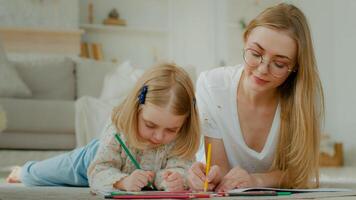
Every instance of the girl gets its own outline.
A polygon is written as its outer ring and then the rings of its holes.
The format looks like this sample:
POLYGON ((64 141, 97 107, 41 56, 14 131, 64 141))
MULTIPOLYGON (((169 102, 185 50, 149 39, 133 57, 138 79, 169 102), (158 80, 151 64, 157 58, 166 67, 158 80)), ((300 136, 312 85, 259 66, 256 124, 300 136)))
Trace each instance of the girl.
POLYGON ((208 180, 210 190, 225 191, 236 188, 245 187, 270 187, 303 188, 318 186, 318 167, 320 120, 324 114, 323 92, 316 65, 310 31, 305 16, 297 7, 283 3, 267 9, 249 23, 244 33, 243 65, 214 69, 201 74, 197 83, 197 100, 202 120, 202 126, 205 137, 205 144, 212 143, 211 170, 206 176, 204 172, 205 165, 198 162, 193 164, 189 172, 189 185, 195 190, 203 190, 203 181, 208 180))
POLYGON ((185 177, 186 171, 191 165, 194 160, 194 156, 199 146, 200 133, 199 128, 199 121, 195 104, 193 85, 187 73, 181 68, 171 64, 165 64, 149 69, 137 82, 134 89, 122 103, 112 113, 111 123, 104 131, 104 135, 100 141, 94 140, 87 146, 45 161, 26 163, 18 173, 14 173, 7 178, 11 182, 20 181, 27 185, 44 185, 89 186, 95 191, 122 190, 139 191, 150 182, 160 190, 177 191, 187 189, 185 177), (142 169, 137 169, 126 152, 115 137, 121 139, 138 162, 142 169))

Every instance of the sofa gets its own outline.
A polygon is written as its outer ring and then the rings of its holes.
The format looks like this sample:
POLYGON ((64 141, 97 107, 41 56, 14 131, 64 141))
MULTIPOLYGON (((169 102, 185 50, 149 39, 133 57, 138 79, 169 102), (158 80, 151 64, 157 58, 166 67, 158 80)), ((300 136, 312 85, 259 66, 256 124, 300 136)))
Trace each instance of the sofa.
MULTIPOLYGON (((20 149, 25 150, 69 150, 79 146, 83 146, 93 138, 98 136, 103 124, 109 116, 113 106, 121 102, 133 86, 139 76, 143 73, 143 69, 132 67, 129 62, 123 62, 119 64, 80 58, 57 55, 44 55, 18 54, 6 55, 0 37, 0 101, 1 119, 5 112, 6 120, 6 128, 0 127, 0 150, 20 149)), ((189 66, 187 70, 195 81, 195 68, 189 66)))
POLYGON ((0 149, 17 149, 66 150, 74 148, 76 144, 75 126, 76 104, 77 100, 87 97, 99 98, 101 94, 105 76, 116 68, 116 64, 109 62, 101 62, 73 57, 50 56, 32 57, 23 57, 16 56, 8 58, 8 64, 15 69, 19 76, 30 91, 30 94, 15 94, 0 97, 0 104, 5 112, 7 120, 7 126, 5 130, 0 133, 0 149))

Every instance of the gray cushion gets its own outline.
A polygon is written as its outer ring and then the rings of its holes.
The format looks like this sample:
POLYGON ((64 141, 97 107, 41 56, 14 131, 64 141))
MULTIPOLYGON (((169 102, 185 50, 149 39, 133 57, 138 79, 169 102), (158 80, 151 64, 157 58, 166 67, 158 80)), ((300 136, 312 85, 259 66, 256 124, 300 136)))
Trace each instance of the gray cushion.
POLYGON ((23 81, 14 68, 8 61, 7 57, 3 48, 2 49, 1 37, 0 40, 0 97, 27 97, 31 96, 31 92, 27 86, 23 81))
POLYGON ((21 60, 11 61, 16 68, 19 74, 32 92, 32 99, 50 99, 75 100, 75 79, 74 70, 75 64, 70 58, 66 57, 37 57, 21 60))
POLYGON ((66 101, 44 100, 20 99, 0 98, 0 103, 5 111, 7 115, 7 129, 4 131, 20 131, 44 133, 48 132, 63 133, 74 133, 75 116, 74 112, 74 101, 66 101))

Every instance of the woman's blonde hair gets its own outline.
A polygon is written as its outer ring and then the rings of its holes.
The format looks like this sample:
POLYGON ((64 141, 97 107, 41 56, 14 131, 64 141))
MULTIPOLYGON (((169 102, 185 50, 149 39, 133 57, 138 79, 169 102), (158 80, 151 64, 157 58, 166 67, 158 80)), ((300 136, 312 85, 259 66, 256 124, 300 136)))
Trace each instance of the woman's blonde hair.
POLYGON ((281 117, 279 142, 276 151, 272 168, 285 171, 279 186, 291 188, 296 188, 315 187, 319 185, 319 146, 320 128, 324 115, 324 99, 322 87, 317 68, 310 31, 307 20, 301 10, 294 6, 286 3, 282 3, 275 6, 268 8, 250 22, 244 33, 244 41, 246 42, 249 35, 254 28, 261 26, 285 32, 294 39, 297 45, 297 50, 296 63, 294 69, 295 72, 291 73, 285 82, 278 88, 280 92, 281 117))
POLYGON ((145 104, 148 103, 164 108, 168 107, 173 115, 185 115, 186 118, 175 140, 175 144, 171 152, 171 156, 178 156, 182 158, 193 159, 199 147, 200 137, 200 132, 199 119, 196 105, 195 104, 194 89, 192 81, 186 71, 174 64, 167 63, 163 63, 147 70, 137 81, 132 91, 120 105, 114 109, 112 116, 112 121, 116 128, 121 131, 127 139, 128 144, 133 147, 138 149, 142 149, 146 148, 146 143, 140 140, 138 132, 138 115, 140 108, 138 97, 144 85, 148 89, 145 100, 145 104))

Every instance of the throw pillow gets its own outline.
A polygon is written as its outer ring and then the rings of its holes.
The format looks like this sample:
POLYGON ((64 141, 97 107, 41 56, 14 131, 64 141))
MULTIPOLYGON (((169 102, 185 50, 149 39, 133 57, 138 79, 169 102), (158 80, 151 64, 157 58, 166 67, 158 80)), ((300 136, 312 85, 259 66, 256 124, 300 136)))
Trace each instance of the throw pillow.
POLYGON ((43 56, 27 57, 29 58, 19 59, 15 61, 10 60, 17 72, 21 77, 27 84, 31 89, 32 95, 31 99, 62 100, 75 100, 75 73, 74 75, 75 64, 73 60, 69 57, 63 56, 53 56, 41 55, 43 56))
POLYGON ((118 66, 118 68, 112 73, 105 76, 102 92, 100 98, 101 99, 119 99, 127 96, 131 89, 133 89, 135 83, 139 77, 143 74, 144 70, 142 69, 138 69, 131 66, 129 61, 127 61, 122 64, 118 66))
POLYGON ((101 134, 104 129, 105 125, 110 121, 111 117, 111 113, 113 109, 119 103, 107 100, 103 100, 93 97, 87 96, 83 96, 76 101, 75 106, 75 128, 77 147, 83 146, 89 143, 92 139, 96 138, 100 138, 101 134))
POLYGON ((103 86, 104 79, 107 73, 114 71, 116 68, 116 64, 111 62, 99 61, 94 60, 90 59, 77 58, 76 61, 77 65, 76 66, 76 72, 77 80, 76 78, 77 90, 77 97, 78 99, 83 96, 90 96, 99 98, 102 90, 103 86))
POLYGON ((5 52, 2 47, 1 40, 0 42, 0 97, 30 97, 32 94, 30 90, 27 86, 19 76, 17 72, 12 65, 10 65, 7 59, 5 52))

